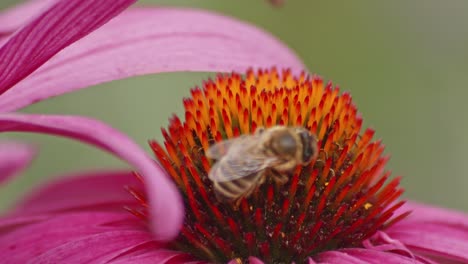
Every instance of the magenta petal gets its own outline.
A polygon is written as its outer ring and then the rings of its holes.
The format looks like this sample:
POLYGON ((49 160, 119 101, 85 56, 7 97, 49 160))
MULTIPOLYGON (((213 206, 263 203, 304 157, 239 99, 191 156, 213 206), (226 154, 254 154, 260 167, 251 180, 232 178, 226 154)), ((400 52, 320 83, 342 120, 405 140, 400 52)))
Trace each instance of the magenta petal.
POLYGON ((426 262, 423 262, 416 258, 413 258, 390 252, 386 252, 373 250, 356 248, 347 249, 336 251, 330 251, 318 254, 319 263, 361 264, 375 263, 398 264, 426 264, 426 262))
POLYGON ((0 14, 0 36, 8 34, 13 32, 28 22, 42 13, 59 0, 31 0, 24 3, 15 6, 7 10, 3 10, 0 14))
POLYGON ((3 217, 5 216, 0 217, 0 235, 3 235, 9 232, 11 232, 26 225, 27 225, 38 222, 43 221, 50 218, 50 215, 35 215, 33 216, 13 216, 3 217))
POLYGON ((54 55, 67 46, 88 34, 108 21, 137 0, 64 0, 58 2, 26 26, 12 36, 0 49, 0 95, 34 71, 54 55))
POLYGON ((89 172, 77 174, 72 176, 58 177, 58 179, 47 183, 45 186, 37 188, 34 192, 26 196, 19 204, 15 206, 15 214, 47 213, 60 211, 81 210, 91 210, 95 209, 106 210, 115 210, 122 211, 125 205, 133 205, 136 201, 125 188, 127 186, 142 189, 141 182, 137 181, 132 172, 120 171, 104 171, 100 172, 89 172))
POLYGON ((249 264, 264 264, 264 262, 259 259, 255 257, 249 257, 249 264))
POLYGON ((271 35, 253 26, 234 19, 204 11, 198 10, 166 8, 129 9, 99 29, 65 49, 35 72, 0 97, 0 111, 11 111, 48 98, 101 83, 133 76, 160 72, 189 71, 227 72, 236 71, 244 72, 247 68, 270 67, 275 65, 279 67, 290 67, 293 71, 298 72, 304 69, 303 64, 291 50, 271 35))
POLYGON ((359 258, 340 251, 328 251, 323 253, 322 253, 315 259, 319 259, 317 263, 321 264, 322 263, 332 263, 353 264, 367 264, 369 263, 359 258))
POLYGON ((396 214, 401 213, 408 211, 413 211, 405 220, 399 223, 406 223, 409 221, 414 222, 418 222, 422 221, 425 222, 429 221, 432 223, 438 223, 446 225, 450 225, 462 227, 468 230, 468 214, 463 212, 457 211, 451 209, 432 206, 420 203, 409 201, 399 208, 396 214))
POLYGON ((406 218, 388 229, 386 232, 392 239, 397 239, 411 250, 433 256, 439 259, 468 262, 468 228, 468 214, 444 208, 433 207, 426 205, 413 202, 410 202, 399 210, 404 211, 412 210, 413 212, 406 218))
MULTIPOLYGON (((186 254, 182 252, 175 251, 166 249, 155 249, 151 250, 146 250, 146 252, 137 251, 130 254, 126 254, 117 258, 112 260, 113 264, 139 263, 144 264, 149 263, 147 264, 152 264, 156 263, 161 264, 170 264, 168 263, 177 264, 182 263, 186 264, 191 263, 190 261, 191 257, 186 254)), ((202 262, 193 262, 196 263, 204 263, 202 262)))
POLYGON ((16 174, 17 174, 23 169, 28 166, 31 161, 35 155, 36 151, 32 146, 20 143, 14 142, 0 142, 0 184, 1 184, 10 179, 16 174))
MULTIPOLYGON (((151 248, 154 248, 151 238, 148 232, 140 231, 127 231, 111 231, 88 236, 78 239, 73 240, 50 250, 30 260, 34 263, 109 263, 118 256, 134 249, 134 248, 147 246, 151 248)), ((152 262, 156 264, 160 262, 152 262)))
POLYGON ((174 184, 160 167, 136 144, 123 134, 98 121, 83 117, 13 114, 0 114, 0 131, 20 131, 53 134, 76 139, 95 145, 103 149, 108 151, 134 165, 144 178, 150 207, 149 211, 151 218, 151 226, 155 235, 157 240, 169 240, 177 236, 183 219, 183 206, 180 195, 174 184))
POLYGON ((120 233, 129 232, 133 232, 138 233, 141 237, 141 241, 146 241, 152 238, 150 233, 146 231, 143 227, 139 225, 139 220, 127 212, 123 211, 119 213, 88 212, 63 214, 40 221, 17 229, 4 235, 0 236, 0 259, 9 263, 24 263, 32 258, 62 245, 94 235, 110 232, 120 233))
POLYGON ((460 261, 464 263, 468 263, 468 229, 463 227, 449 226, 437 223, 425 222, 415 222, 409 223, 400 224, 391 228, 387 232, 389 236, 400 241, 410 249, 419 253, 423 253, 431 256, 435 256, 441 259, 453 260, 460 261))

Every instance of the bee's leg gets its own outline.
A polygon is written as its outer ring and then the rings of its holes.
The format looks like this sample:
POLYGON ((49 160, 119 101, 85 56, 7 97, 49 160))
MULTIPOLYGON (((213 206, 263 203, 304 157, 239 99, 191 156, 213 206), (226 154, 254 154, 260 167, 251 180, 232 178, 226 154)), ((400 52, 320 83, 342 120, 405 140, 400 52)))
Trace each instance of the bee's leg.
POLYGON ((243 200, 249 197, 256 188, 251 188, 248 190, 243 194, 235 200, 233 205, 235 210, 237 211, 240 207, 241 204, 243 200))
POLYGON ((242 202, 243 197, 239 197, 241 198, 236 199, 233 204, 233 207, 235 211, 238 211, 240 206, 241 200, 242 202))
POLYGON ((253 184, 252 187, 248 188, 250 189, 246 191, 243 195, 243 197, 245 197, 246 198, 251 196, 253 192, 257 190, 257 187, 260 185, 256 184, 253 184))
POLYGON ((289 178, 288 173, 282 173, 275 170, 272 170, 271 172, 273 177, 272 177, 275 183, 279 185, 282 185, 288 182, 289 178))
POLYGON ((263 173, 263 174, 259 180, 257 185, 261 185, 265 182, 266 178, 266 173, 263 173))
POLYGON ((294 160, 289 160, 291 161, 283 162, 282 164, 275 166, 275 170, 282 173, 283 172, 287 172, 295 169, 297 164, 298 163, 294 160))

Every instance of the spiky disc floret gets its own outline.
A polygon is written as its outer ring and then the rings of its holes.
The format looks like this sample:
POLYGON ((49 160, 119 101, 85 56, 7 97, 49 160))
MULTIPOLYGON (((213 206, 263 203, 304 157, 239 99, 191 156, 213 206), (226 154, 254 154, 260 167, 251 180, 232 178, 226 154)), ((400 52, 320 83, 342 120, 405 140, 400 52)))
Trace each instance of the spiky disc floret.
MULTIPOLYGON (((380 141, 372 141, 374 130, 368 129, 360 134, 362 120, 348 93, 339 94, 339 90, 330 84, 324 85, 320 77, 309 77, 303 74, 296 78, 288 71, 283 71, 281 76, 273 69, 268 71, 248 72, 244 78, 237 74, 218 75, 216 79, 205 82, 202 88, 192 88, 190 98, 184 100, 185 118, 183 123, 176 115, 171 119, 168 130, 163 129, 164 147, 152 140, 150 144, 157 158, 180 188, 186 207, 186 217, 182 231, 174 246, 204 260, 220 263, 234 258, 245 259, 249 256, 255 256, 269 263, 301 262, 308 256, 327 250, 361 245, 361 241, 407 215, 394 216, 394 211, 404 203, 395 201, 404 192, 399 186, 399 177, 385 184, 391 173, 383 170, 388 158, 382 155, 384 148, 380 141), (255 131, 257 126, 269 127, 277 124, 292 126, 304 126, 317 135, 321 154, 306 167, 298 167, 286 185, 280 186, 268 182, 262 185, 253 195, 241 201, 239 209, 231 204, 217 201, 207 175, 214 161, 207 159, 204 153, 212 143, 255 131)), ((133 194, 144 203, 143 194, 133 194)))

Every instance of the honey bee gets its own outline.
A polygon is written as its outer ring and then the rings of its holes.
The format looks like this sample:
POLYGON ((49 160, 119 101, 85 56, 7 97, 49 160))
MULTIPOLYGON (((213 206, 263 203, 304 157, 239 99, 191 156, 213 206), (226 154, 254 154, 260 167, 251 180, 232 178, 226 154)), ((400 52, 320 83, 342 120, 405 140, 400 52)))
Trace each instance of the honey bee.
POLYGON ((267 129, 260 127, 251 135, 245 135, 232 139, 219 142, 211 146, 206 152, 206 156, 217 161, 212 167, 207 177, 213 182, 215 195, 220 202, 236 202, 237 206, 242 198, 250 196, 256 188, 265 182, 267 176, 272 178, 275 182, 281 185, 286 183, 289 179, 289 176, 298 165, 307 165, 317 156, 318 150, 317 141, 314 135, 304 128, 299 127, 275 126, 267 129))

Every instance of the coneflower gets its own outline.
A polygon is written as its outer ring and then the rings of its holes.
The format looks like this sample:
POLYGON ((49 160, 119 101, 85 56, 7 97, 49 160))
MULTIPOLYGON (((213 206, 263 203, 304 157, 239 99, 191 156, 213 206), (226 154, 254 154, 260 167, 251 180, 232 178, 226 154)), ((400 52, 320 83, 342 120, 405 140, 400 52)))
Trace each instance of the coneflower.
MULTIPOLYGON (((214 262, 287 263, 291 262, 326 263, 468 263, 468 216, 462 213, 399 200, 402 191, 398 178, 392 178, 384 168, 386 161, 381 142, 372 140, 373 130, 361 128, 362 120, 350 96, 312 76, 295 74, 304 67, 295 54, 278 40, 253 26, 222 16, 198 10, 148 7, 127 10, 114 19, 132 0, 53 0, 29 2, 0 15, 0 132, 18 131, 50 134, 71 138, 105 150, 133 165, 135 172, 109 170, 73 173, 72 177, 52 181, 32 191, 0 219, 0 259, 2 263, 203 263, 214 262), (31 114, 12 112, 39 101, 99 83, 148 73, 186 71, 238 72, 221 75, 192 90, 191 97, 183 101, 187 115, 183 118, 172 117, 169 129, 163 131, 165 143, 150 142, 158 163, 127 136, 101 122, 87 117, 31 114), (214 162, 205 156, 207 148, 216 142, 252 133, 258 126, 270 127, 277 124, 287 126, 302 126, 318 136, 320 153, 307 167, 298 166, 285 185, 277 186, 267 181, 236 207, 216 199, 207 176, 214 162), (278 73, 274 70, 247 71, 248 67, 264 69, 273 65, 294 69, 278 73)), ((36 149, 25 143, 2 141, 0 145, 0 182, 4 183, 30 162, 36 149)))
MULTIPOLYGON (((348 93, 340 94, 339 89, 323 82, 321 78, 307 75, 293 76, 288 70, 280 74, 274 69, 257 72, 248 71, 245 78, 238 74, 220 75, 214 80, 208 80, 201 88, 191 89, 191 97, 184 100, 185 114, 184 122, 175 115, 170 121, 169 129, 162 130, 165 140, 163 146, 155 141, 149 142, 159 162, 171 176, 183 194, 186 211, 184 224, 179 237, 173 244, 174 248, 191 253, 201 259, 217 263, 226 262, 232 259, 247 260, 249 256, 255 256, 269 263, 302 263, 309 257, 325 251, 362 246, 362 242, 380 230, 384 230, 405 217, 409 212, 395 214, 395 210, 403 205, 404 201, 397 201, 403 190, 399 185, 399 177, 389 181, 390 172, 383 170, 388 158, 382 155, 384 148, 380 141, 373 141, 373 129, 362 130, 362 119, 348 93), (219 202, 215 197, 212 183, 207 176, 213 162, 205 156, 205 151, 214 143, 254 132, 258 126, 270 127, 276 125, 305 127, 317 136, 320 153, 307 167, 298 166, 287 184, 278 187, 272 182, 264 184, 252 196, 242 200, 239 209, 235 204, 219 202)), ((147 204, 143 193, 131 188, 131 192, 143 205, 147 204)), ((133 213, 144 218, 144 210, 131 209, 133 213)))

